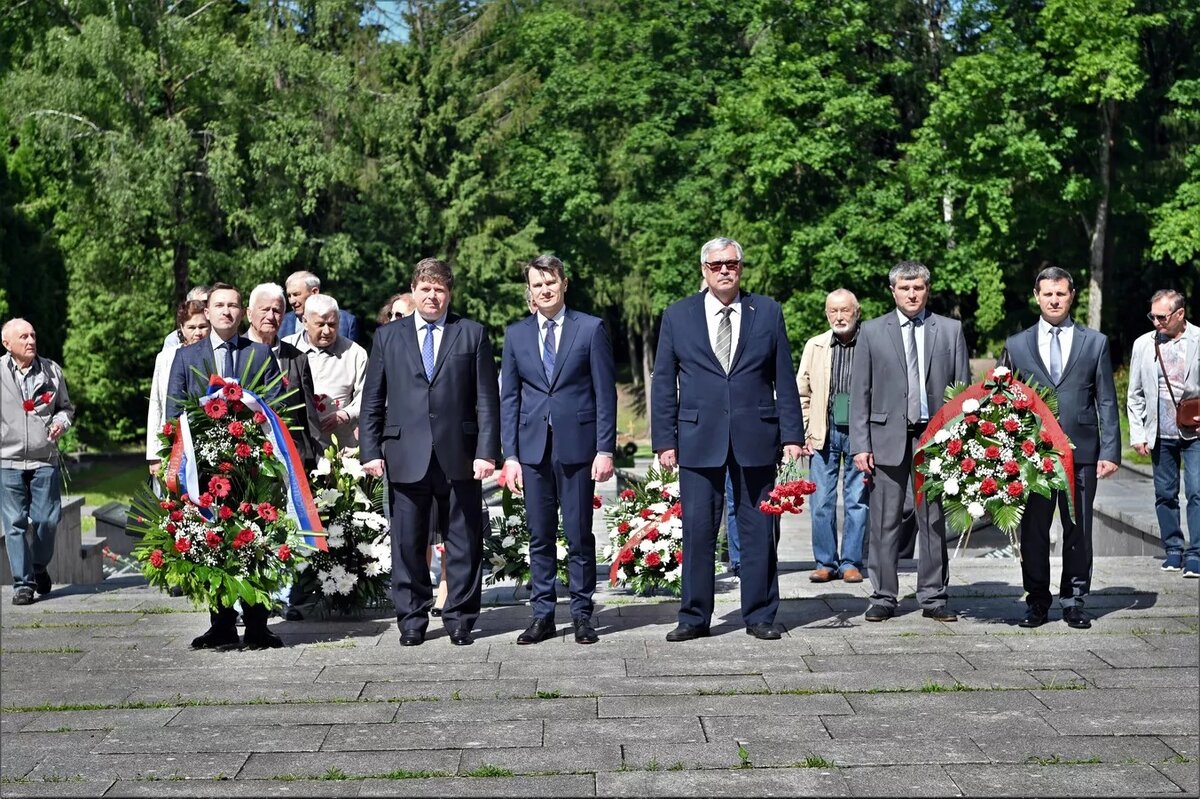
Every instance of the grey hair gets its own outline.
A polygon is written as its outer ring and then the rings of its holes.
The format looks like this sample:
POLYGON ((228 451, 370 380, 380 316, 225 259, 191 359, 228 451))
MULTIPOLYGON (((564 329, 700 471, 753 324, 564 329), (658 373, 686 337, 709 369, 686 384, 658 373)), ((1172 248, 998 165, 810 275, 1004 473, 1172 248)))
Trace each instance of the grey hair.
POLYGON ((187 301, 196 300, 205 301, 207 297, 211 292, 211 286, 204 284, 200 284, 190 289, 185 298, 187 301))
POLYGON ((861 308, 860 304, 855 294, 848 289, 842 288, 837 288, 830 292, 829 293, 826 298, 826 305, 837 296, 840 295, 844 295, 850 298, 856 311, 860 310, 861 308))
POLYGON ((705 243, 702 247, 700 253, 700 261, 702 265, 707 262, 708 253, 712 251, 724 249, 731 246, 735 248, 739 263, 743 261, 743 250, 741 245, 735 240, 725 237, 717 237, 705 243))
POLYGON ((282 302, 286 310, 287 306, 286 295, 283 288, 277 284, 273 283, 265 283, 255 286, 250 293, 248 301, 248 305, 253 307, 259 297, 265 297, 282 302))
POLYGON ((316 275, 308 271, 302 270, 294 272, 287 277, 285 284, 290 284, 296 281, 303 281, 305 286, 309 289, 319 289, 321 285, 321 281, 316 275))
POLYGON ((1151 297, 1150 304, 1152 305, 1162 300, 1168 300, 1171 304, 1171 312, 1173 313, 1184 306, 1184 296, 1179 292, 1172 289, 1163 289, 1158 291, 1151 297))
POLYGON ((923 263, 908 260, 899 262, 890 269, 888 276, 889 287, 894 289, 899 280, 921 279, 927 287, 931 284, 931 272, 923 263))
POLYGON ((1044 281, 1058 281, 1063 280, 1067 281, 1069 290, 1073 292, 1074 288, 1073 280, 1069 272, 1057 266, 1046 266, 1040 270, 1035 279, 1034 284, 1034 292, 1037 293, 1040 289, 1040 283, 1044 281))
POLYGON ((312 294, 305 300, 304 309, 306 318, 309 314, 317 316, 323 316, 332 313, 337 314, 339 310, 338 302, 331 296, 324 294, 312 294))
POLYGON ((9 320, 0 327, 0 339, 6 340, 13 326, 19 323, 29 324, 32 329, 32 324, 22 318, 17 317, 9 320))

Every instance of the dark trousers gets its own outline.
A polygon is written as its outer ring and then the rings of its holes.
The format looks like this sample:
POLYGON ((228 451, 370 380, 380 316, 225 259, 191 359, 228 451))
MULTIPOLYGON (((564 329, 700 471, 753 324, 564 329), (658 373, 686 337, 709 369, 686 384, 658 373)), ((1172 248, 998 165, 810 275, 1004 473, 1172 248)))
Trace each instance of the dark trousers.
POLYGON ((539 464, 522 464, 525 501, 530 534, 531 611, 535 618, 554 618, 557 599, 555 584, 557 569, 557 537, 559 526, 559 510, 561 506, 563 528, 568 548, 568 586, 572 618, 591 618, 596 577, 595 537, 592 531, 594 482, 591 478, 591 463, 565 465, 551 458, 552 443, 548 435, 546 454, 539 464))
POLYGON ((433 586, 430 579, 427 553, 430 541, 431 522, 440 509, 446 509, 446 526, 444 530, 444 555, 448 593, 442 617, 447 629, 472 629, 481 609, 483 512, 481 483, 474 479, 448 480, 435 455, 431 455, 430 467, 422 480, 412 483, 391 483, 392 596, 400 629, 425 631, 428 625, 428 614, 433 602, 433 586))
POLYGON ((1064 530, 1061 544, 1062 566, 1059 595, 1061 606, 1083 605, 1090 588, 1093 559, 1092 540, 1092 510, 1097 484, 1096 464, 1075 463, 1075 515, 1072 519, 1065 492, 1055 492, 1051 500, 1036 494, 1031 495, 1021 522, 1020 539, 1022 574, 1029 607, 1048 609, 1052 600, 1049 555, 1050 550, 1049 531, 1056 507, 1064 530))
POLYGON ((767 499, 775 483, 775 465, 742 468, 733 458, 731 450, 726 465, 709 468, 680 467, 680 496, 682 505, 683 549, 682 595, 678 619, 681 623, 709 626, 714 606, 716 541, 721 519, 725 512, 724 492, 727 469, 733 491, 741 555, 740 581, 742 618, 745 625, 774 623, 779 603, 776 527, 773 518, 758 509, 759 503, 767 499))

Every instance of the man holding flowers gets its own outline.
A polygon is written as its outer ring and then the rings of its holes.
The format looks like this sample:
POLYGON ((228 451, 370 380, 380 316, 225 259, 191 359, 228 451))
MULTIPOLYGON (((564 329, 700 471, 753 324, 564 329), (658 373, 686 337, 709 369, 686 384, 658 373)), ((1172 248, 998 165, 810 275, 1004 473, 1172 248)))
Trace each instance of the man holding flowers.
MULTIPOLYGON (((863 323, 858 337, 851 383, 850 445, 856 467, 870 480, 868 555, 868 572, 873 591, 865 620, 878 623, 894 616, 897 607, 899 545, 906 498, 913 496, 913 457, 930 418, 943 406, 946 387, 970 381, 969 358, 960 322, 927 311, 931 277, 928 267, 914 261, 902 261, 890 270, 888 278, 896 310, 863 323)), ((917 506, 918 542, 917 598, 925 617, 945 622, 957 621, 957 616, 947 608, 948 556, 945 538, 945 523, 940 502, 925 500, 917 506)))
POLYGON ((1031 495, 1021 522, 1020 544, 1022 573, 1028 610, 1020 626, 1033 628, 1045 624, 1052 599, 1050 589, 1050 528, 1056 506, 1063 529, 1060 598, 1064 619, 1071 628, 1087 629, 1092 625, 1083 605, 1090 589, 1092 565, 1092 512, 1098 478, 1106 478, 1117 470, 1120 460, 1119 415, 1108 340, 1103 334, 1073 323, 1069 314, 1076 294, 1070 274, 1057 266, 1043 268, 1035 278, 1034 295, 1042 314, 1035 325, 1007 339, 1004 359, 1020 379, 1052 388, 1057 396, 1059 424, 1074 446, 1074 515, 1070 511, 1071 502, 1063 491, 1055 491, 1052 500, 1037 494, 1031 495))

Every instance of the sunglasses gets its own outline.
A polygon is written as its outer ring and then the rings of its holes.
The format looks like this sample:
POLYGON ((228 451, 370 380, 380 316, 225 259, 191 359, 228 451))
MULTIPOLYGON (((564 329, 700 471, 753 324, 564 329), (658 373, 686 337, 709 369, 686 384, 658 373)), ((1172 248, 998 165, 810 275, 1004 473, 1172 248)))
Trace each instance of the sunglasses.
POLYGON ((1147 318, 1154 323, 1164 323, 1174 315, 1181 309, 1177 309, 1164 315, 1161 314, 1147 313, 1147 318))

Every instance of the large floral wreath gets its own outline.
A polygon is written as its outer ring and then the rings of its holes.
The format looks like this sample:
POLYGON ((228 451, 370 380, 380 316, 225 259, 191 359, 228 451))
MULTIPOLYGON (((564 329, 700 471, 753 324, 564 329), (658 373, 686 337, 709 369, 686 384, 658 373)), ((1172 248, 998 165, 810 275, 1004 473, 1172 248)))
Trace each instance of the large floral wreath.
MULTIPOLYGON (((178 588, 198 606, 230 607, 238 600, 253 604, 270 604, 272 595, 290 578, 300 550, 309 551, 326 546, 296 448, 286 427, 271 404, 260 396, 274 386, 260 387, 261 371, 243 387, 239 382, 212 375, 206 395, 185 400, 181 417, 165 422, 159 434, 163 466, 159 474, 161 498, 145 486, 134 496, 131 529, 143 538, 133 552, 150 584, 163 588, 178 588)), ((283 408, 283 396, 273 403, 283 408)))
POLYGON ((948 527, 961 534, 969 532, 977 520, 988 514, 995 525, 1013 537, 1032 493, 1050 498, 1055 490, 1068 491, 1074 480, 1072 446, 1056 420, 1056 399, 1052 392, 1037 389, 1015 379, 1009 369, 997 366, 982 382, 968 387, 956 386, 947 391, 950 398, 926 428, 914 463, 917 474, 917 491, 927 499, 940 499, 948 527))
MULTIPOLYGON (((519 587, 528 584, 531 578, 529 547, 531 537, 524 498, 517 495, 498 476, 498 481, 502 489, 500 513, 490 518, 491 535, 484 538, 484 561, 488 572, 484 578, 488 586, 504 580, 513 580, 519 587)), ((560 517, 556 543, 556 568, 558 580, 564 588, 568 586, 568 548, 560 517)))
POLYGON ((603 548, 603 559, 611 560, 610 585, 624 586, 639 594, 648 594, 660 590, 679 595, 682 583, 683 539, 678 473, 651 467, 642 482, 636 482, 619 493, 617 503, 605 507, 604 516, 609 532, 609 543, 603 548))

